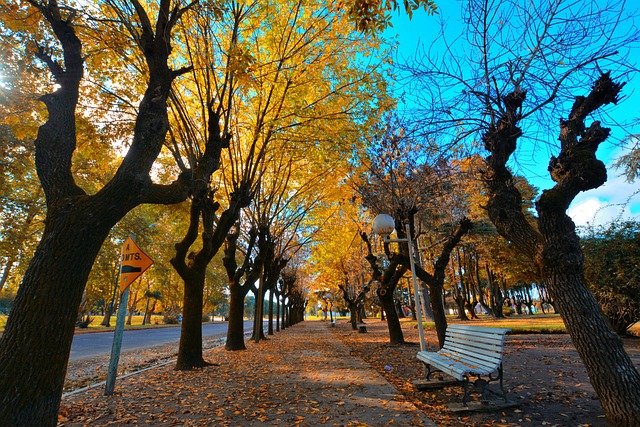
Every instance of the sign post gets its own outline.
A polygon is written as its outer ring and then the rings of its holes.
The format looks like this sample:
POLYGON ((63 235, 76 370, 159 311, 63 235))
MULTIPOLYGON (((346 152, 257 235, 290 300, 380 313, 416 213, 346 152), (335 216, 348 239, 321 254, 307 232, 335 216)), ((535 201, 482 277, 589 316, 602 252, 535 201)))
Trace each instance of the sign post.
POLYGON ((105 390, 105 395, 112 395, 114 390, 120 354, 129 294, 129 286, 153 264, 153 260, 136 245, 135 240, 135 236, 130 236, 124 242, 121 250, 120 265, 119 285, 121 292, 120 302, 118 308, 117 317, 111 354, 107 375, 105 390))

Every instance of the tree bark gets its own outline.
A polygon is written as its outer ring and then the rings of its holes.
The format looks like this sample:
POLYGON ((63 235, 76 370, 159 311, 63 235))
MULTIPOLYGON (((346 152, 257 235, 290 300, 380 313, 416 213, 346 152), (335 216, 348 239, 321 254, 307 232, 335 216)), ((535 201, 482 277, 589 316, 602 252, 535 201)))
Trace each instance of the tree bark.
POLYGON ((274 318, 274 294, 273 290, 269 293, 268 312, 268 330, 267 334, 270 335, 274 335, 274 324, 273 326, 274 318))
POLYGON ((210 365, 204 359, 202 353, 202 325, 203 303, 203 296, 205 280, 205 274, 193 274, 185 280, 183 304, 183 316, 182 321, 178 355, 175 367, 176 370, 190 370, 194 368, 199 368, 210 365))
POLYGON ((25 274, 0 343, 0 408, 0 425, 14 426, 27 425, 55 425, 78 309, 92 264, 109 230, 105 227, 101 230, 93 227, 94 223, 86 223, 79 227, 78 217, 73 220, 59 221, 54 230, 47 229, 25 274))
POLYGON ((223 262, 229 279, 230 302, 229 311, 229 319, 225 349, 230 350, 242 350, 246 349, 244 341, 244 300, 252 286, 258 279, 259 271, 262 271, 263 261, 260 253, 256 256, 251 267, 250 264, 252 251, 259 233, 254 228, 250 232, 249 243, 248 248, 245 254, 245 259, 242 266, 239 269, 235 260, 236 254, 237 240, 239 236, 239 232, 238 225, 235 232, 228 235, 223 262), (247 276, 244 285, 240 283, 241 278, 246 274, 247 276))
POLYGON ((518 90, 503 97, 504 112, 494 127, 490 127, 483 137, 485 148, 492 153, 487 159, 488 168, 485 176, 489 197, 488 212, 499 233, 515 245, 537 263, 550 294, 564 320, 573 342, 582 359, 609 423, 613 426, 640 426, 640 375, 624 349, 622 341, 610 328, 593 294, 588 290, 583 277, 583 258, 574 223, 565 213, 569 205, 579 192, 599 187, 606 181, 606 167, 595 156, 597 148, 608 137, 610 129, 602 128, 596 121, 587 129, 584 121, 592 113, 604 105, 617 102, 622 85, 613 82, 608 74, 602 74, 587 97, 577 97, 567 120, 561 120, 560 129, 561 153, 550 160, 549 170, 556 184, 552 189, 544 191, 536 204, 539 233, 528 223, 523 213, 521 197, 506 166, 506 162, 515 149, 516 142, 521 133, 517 126, 520 108, 526 94, 518 90))
POLYGON ((245 350, 246 348, 244 341, 244 300, 247 293, 240 290, 236 290, 231 292, 230 296, 228 329, 225 349, 230 350, 245 350))

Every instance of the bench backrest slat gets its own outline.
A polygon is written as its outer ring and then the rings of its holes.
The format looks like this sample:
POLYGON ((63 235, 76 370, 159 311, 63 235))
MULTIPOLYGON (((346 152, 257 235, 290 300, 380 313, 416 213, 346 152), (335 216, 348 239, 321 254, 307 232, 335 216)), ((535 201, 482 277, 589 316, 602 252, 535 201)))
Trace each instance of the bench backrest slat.
POLYGON ((492 372, 498 368, 499 364, 492 363, 488 363, 484 361, 475 359, 471 359, 468 357, 463 357, 458 353, 453 354, 445 351, 442 351, 438 353, 443 356, 447 357, 447 359, 455 362, 459 362, 463 363, 471 369, 476 371, 481 370, 486 370, 492 372))
POLYGON ((500 364, 502 360, 502 352, 504 344, 504 336, 510 330, 505 328, 490 328, 456 324, 454 325, 449 325, 446 331, 445 343, 440 353, 445 354, 454 359, 459 360, 463 360, 467 363, 473 364, 491 370, 496 369, 500 364))
POLYGON ((470 363, 475 364, 489 368, 495 368, 500 364, 502 359, 500 354, 495 353, 491 354, 481 353, 469 348, 447 346, 440 350, 440 354, 445 354, 457 360, 464 360, 470 363))
POLYGON ((504 335, 511 330, 508 328, 494 328, 477 326, 457 324, 452 324, 447 326, 447 331, 458 331, 462 332, 466 331, 475 334, 482 333, 486 333, 492 335, 504 335))
POLYGON ((463 341, 459 341, 453 342, 450 340, 443 348, 449 349, 452 351, 465 351, 469 352, 473 354, 478 354, 483 356, 486 358, 500 358, 501 348, 497 347, 492 347, 490 348, 471 345, 463 341))
POLYGON ((459 330, 455 329, 451 330, 447 329, 445 335, 451 335, 467 337, 472 340, 479 341, 483 341, 496 342, 499 344, 501 344, 504 338, 504 333, 492 333, 480 331, 476 332, 468 329, 463 330, 459 330))

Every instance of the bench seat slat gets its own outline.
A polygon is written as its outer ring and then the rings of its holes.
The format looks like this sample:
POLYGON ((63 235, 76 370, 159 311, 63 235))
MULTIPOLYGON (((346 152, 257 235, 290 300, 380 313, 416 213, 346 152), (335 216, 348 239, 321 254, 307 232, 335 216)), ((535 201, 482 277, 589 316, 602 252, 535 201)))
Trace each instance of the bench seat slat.
POLYGON ((443 356, 437 353, 419 352, 418 357, 419 359, 452 376, 458 380, 462 381, 465 374, 487 375, 493 372, 493 369, 487 369, 480 366, 471 366, 459 361, 455 361, 449 358, 443 356))
POLYGON ((447 350, 441 350, 439 353, 444 356, 451 358, 455 360, 463 361, 465 363, 472 365, 477 365, 485 367, 489 369, 495 369, 499 365, 501 361, 496 359, 488 360, 472 355, 459 352, 451 352, 447 350))

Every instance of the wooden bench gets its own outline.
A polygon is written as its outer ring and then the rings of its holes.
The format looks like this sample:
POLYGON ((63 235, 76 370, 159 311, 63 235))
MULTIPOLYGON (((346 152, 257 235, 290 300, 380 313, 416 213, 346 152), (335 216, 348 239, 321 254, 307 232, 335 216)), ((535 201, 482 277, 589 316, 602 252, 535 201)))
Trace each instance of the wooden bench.
POLYGON ((494 392, 486 387, 490 382, 499 381, 501 396, 506 401, 506 393, 503 386, 503 380, 502 357, 505 334, 511 329, 501 328, 491 328, 454 324, 447 327, 444 346, 440 351, 436 352, 419 351, 416 357, 424 363, 427 369, 427 380, 431 381, 431 375, 435 372, 442 372, 453 377, 463 386, 464 394, 462 403, 466 406, 470 390, 470 377, 478 377, 472 386, 480 387, 480 392, 484 399, 485 391, 494 392))

